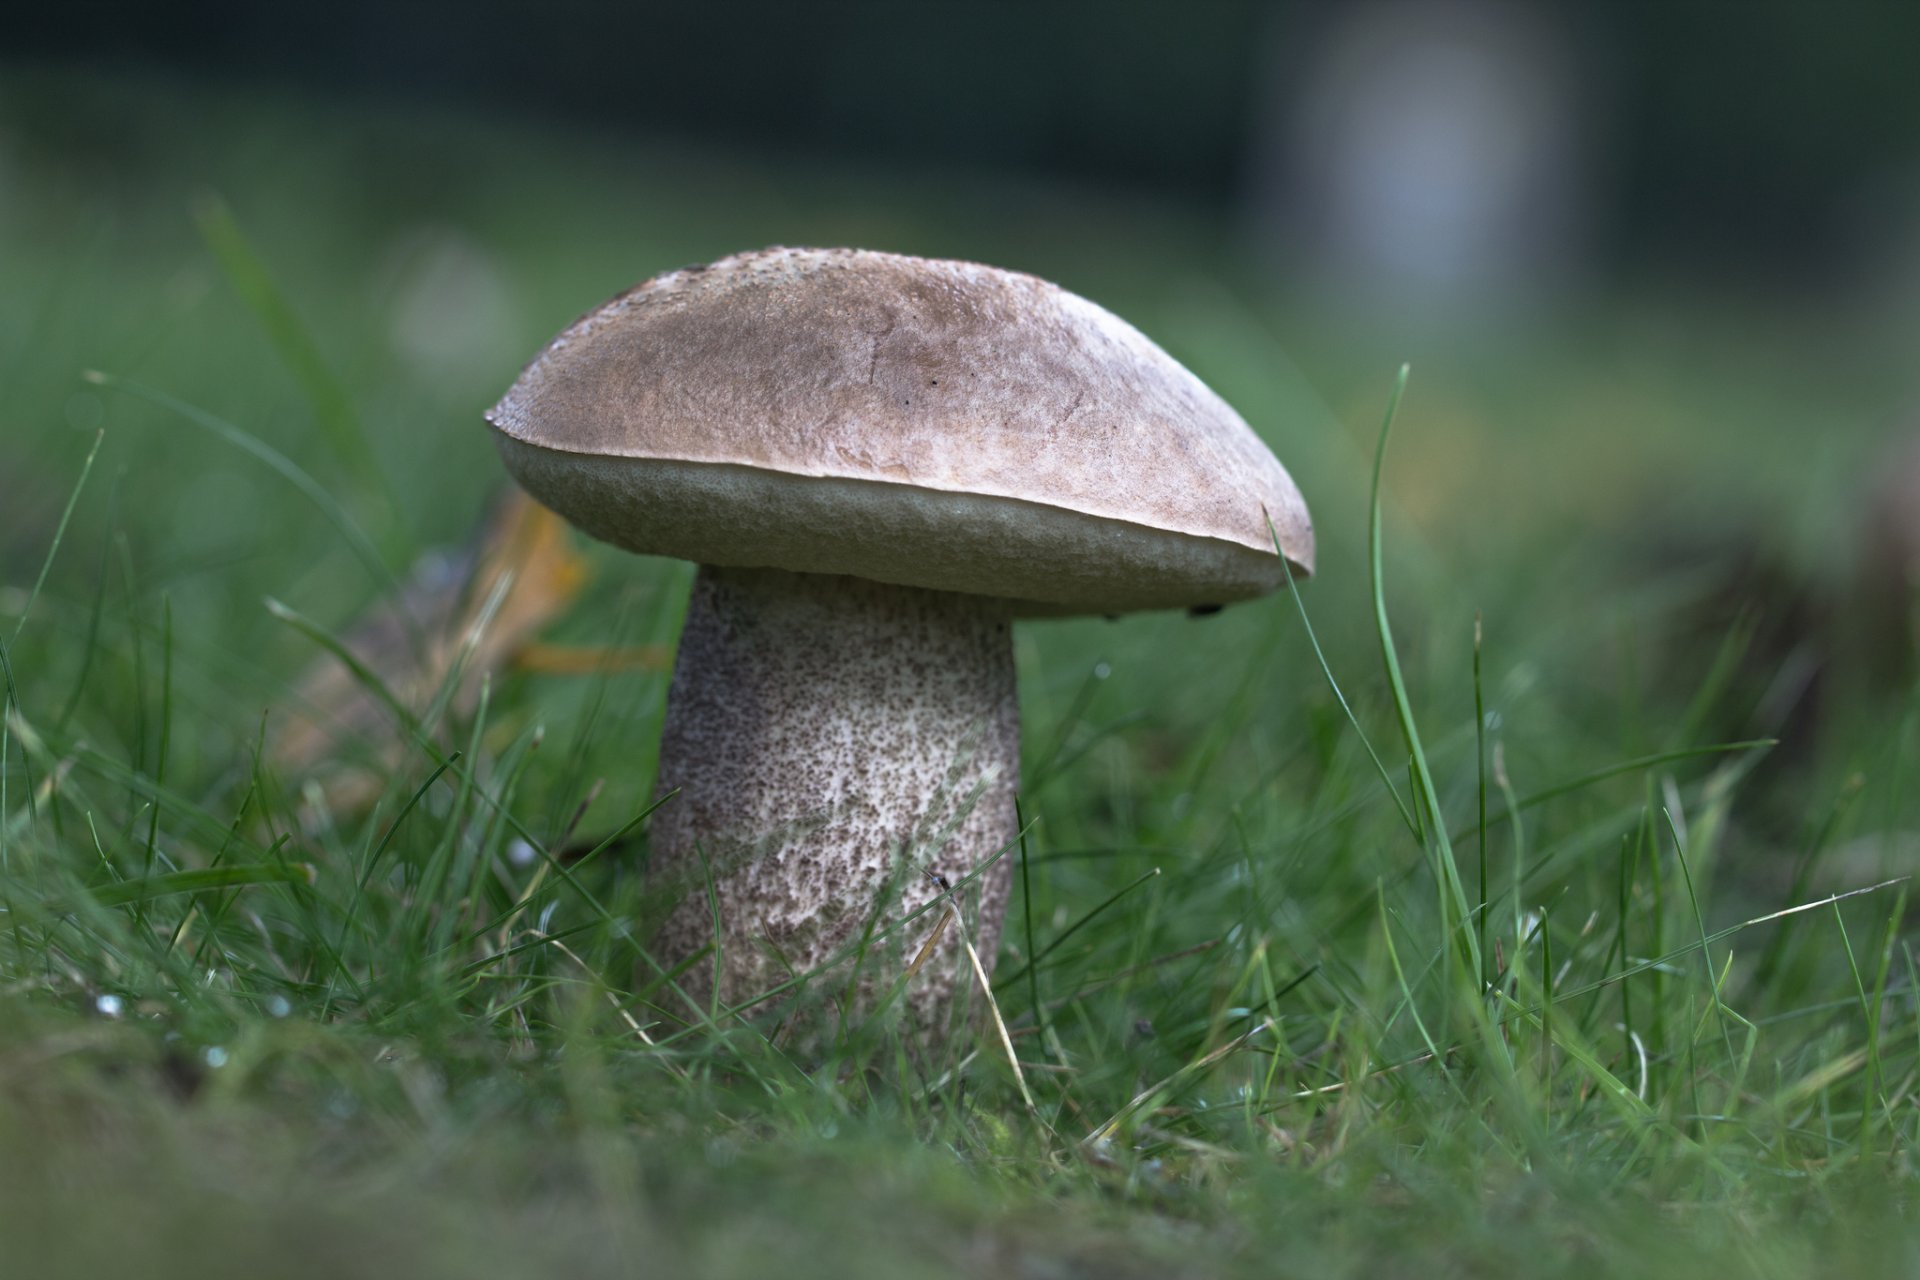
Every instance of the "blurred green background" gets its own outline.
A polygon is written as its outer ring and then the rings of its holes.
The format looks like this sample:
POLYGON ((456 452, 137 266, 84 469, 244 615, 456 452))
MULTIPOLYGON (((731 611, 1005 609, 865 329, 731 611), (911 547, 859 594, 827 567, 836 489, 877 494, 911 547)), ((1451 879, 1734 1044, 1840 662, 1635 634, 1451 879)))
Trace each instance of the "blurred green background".
POLYGON ((1589 628, 1592 668, 1658 597, 1657 639, 1687 643, 1746 616, 1776 648, 1826 669, 1899 643, 1835 633, 1893 626, 1869 573, 1876 488, 1916 422, 1912 337, 1920 320, 1920 12, 1912 6, 1510 4, 1457 0, 1297 6, 1210 1, 1198 4, 438 5, 44 7, 11 13, 0 65, 0 427, 7 449, 0 540, 16 589, 37 559, 95 429, 108 427, 103 475, 77 528, 99 527, 109 501, 188 634, 211 627, 232 650, 289 659, 301 644, 253 606, 269 589, 332 624, 352 616, 374 587, 323 521, 237 453, 179 454, 180 422, 80 381, 88 367, 142 380, 253 431, 331 484, 355 474, 312 399, 317 375, 359 420, 401 509, 380 517, 391 562, 467 537, 500 477, 478 416, 552 332, 603 297, 657 271, 768 243, 844 244, 987 261, 1047 276, 1120 312, 1210 380, 1274 443, 1318 513, 1325 595, 1356 584, 1372 423, 1401 359, 1417 369, 1388 492, 1418 566, 1393 585, 1497 616, 1502 628, 1589 628), (307 337, 292 365, 209 248, 215 223, 244 240, 307 337))

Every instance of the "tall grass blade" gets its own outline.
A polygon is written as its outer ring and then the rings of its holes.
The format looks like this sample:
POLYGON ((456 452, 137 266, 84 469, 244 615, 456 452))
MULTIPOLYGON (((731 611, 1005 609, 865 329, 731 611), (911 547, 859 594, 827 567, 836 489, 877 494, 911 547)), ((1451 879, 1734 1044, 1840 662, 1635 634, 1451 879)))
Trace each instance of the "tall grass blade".
POLYGON ((1730 1031, 1726 1025, 1727 1011, 1722 1002, 1718 984, 1714 978, 1712 954, 1708 942, 1703 908, 1696 889, 1686 848, 1686 840, 1671 809, 1663 807, 1662 814, 1675 845, 1676 857, 1701 940, 1701 951, 1708 979, 1710 1005, 1723 1036, 1729 1062, 1736 1057, 1730 1031))
MULTIPOLYGON (((165 897, 265 884, 291 884, 312 885, 316 879, 316 868, 310 863, 286 863, 282 862, 183 870, 149 877, 115 881, 88 889, 85 896, 94 904, 105 908, 148 903, 165 897)), ((42 912, 55 915, 75 909, 77 902, 72 899, 53 899, 38 905, 42 912)))
POLYGON ((266 465, 307 498, 335 528, 381 588, 398 598, 402 588, 379 549, 337 500, 310 475, 282 453, 241 428, 206 411, 143 383, 94 369, 84 375, 91 383, 126 393, 179 416, 266 465))
POLYGON ((1035 969, 1064 942, 1138 888, 1161 875, 1161 868, 1155 867, 1144 873, 1077 919, 1052 940, 1048 945, 1014 973, 997 979, 995 985, 1005 988, 1025 977, 1030 970, 1035 969))
POLYGON ((1477 935, 1471 927, 1472 913, 1461 879, 1397 655, 1386 607, 1384 588, 1382 520, 1382 482, 1387 444, 1410 374, 1410 365, 1400 366, 1378 438, 1371 480, 1369 528, 1369 562, 1374 621, 1389 685, 1404 739, 1410 752, 1417 793, 1412 801, 1425 809, 1425 825, 1431 829, 1436 878, 1443 896, 1441 919, 1452 945, 1461 947, 1468 974, 1479 974, 1482 968, 1477 935))
POLYGON ((103 442, 105 433, 102 429, 97 432, 63 510, 47 552, 16 624, 12 639, 16 645, 44 585, 67 531, 70 521, 103 442))
POLYGON ((1481 961, 1479 979, 1483 990, 1491 986, 1493 979, 1488 963, 1489 950, 1488 939, 1490 887, 1489 854, 1487 836, 1487 791, 1486 716, 1482 677, 1482 647, 1483 631, 1481 615, 1476 611, 1473 636, 1472 673, 1475 718, 1478 880, 1477 929, 1481 961))
POLYGON ((209 193, 194 203, 194 219, 204 242, 213 253, 229 283, 256 316, 271 343, 308 398, 320 428, 366 498, 378 498, 388 519, 394 509, 392 494, 352 400, 328 366, 310 332, 301 321, 254 246, 249 242, 224 199, 209 193))
MULTIPOLYGON (((1706 934, 1701 941, 1686 944, 1660 955, 1626 966, 1622 970, 1559 993, 1557 998, 1562 1002, 1585 995, 1642 973, 1667 971, 1676 962, 1703 948, 1737 935, 1747 929, 1828 907, 1836 908, 1838 903, 1879 892, 1907 883, 1911 877, 1902 876, 1859 888, 1841 892, 1749 919, 1706 934)), ((1855 1003, 1865 1008, 1865 987, 1862 981, 1857 986, 1855 1003)), ((1536 1016, 1538 1009, 1526 1009, 1521 1011, 1536 1016)))
MULTIPOLYGON (((1777 745, 1778 739, 1760 738, 1707 745, 1691 748, 1647 754, 1616 763, 1515 799, 1505 812, 1494 814, 1483 820, 1496 826, 1518 814, 1538 807, 1551 801, 1586 789, 1611 778, 1680 761, 1741 751, 1764 750, 1777 745)), ((1479 827, 1455 832, 1452 837, 1456 842, 1479 834, 1479 827)))
POLYGON ((1367 754, 1407 828, 1417 841, 1421 838, 1421 825, 1414 813, 1400 793, 1392 775, 1365 732, 1332 671, 1312 625, 1287 558, 1281 548, 1276 530, 1269 514, 1268 519, 1269 536, 1279 560, 1289 591, 1306 633, 1308 641, 1328 686, 1367 754))

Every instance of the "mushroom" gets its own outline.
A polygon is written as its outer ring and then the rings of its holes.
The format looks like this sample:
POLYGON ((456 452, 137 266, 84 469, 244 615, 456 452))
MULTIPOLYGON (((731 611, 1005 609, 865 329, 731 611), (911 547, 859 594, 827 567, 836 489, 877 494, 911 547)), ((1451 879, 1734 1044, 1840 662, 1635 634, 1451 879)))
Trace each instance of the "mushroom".
POLYGON ((920 912, 953 885, 982 962, 991 964, 1008 895, 1019 753, 1011 622, 1018 617, 1215 606, 1264 594, 1285 581, 1274 534, 1294 574, 1310 573, 1314 539, 1297 486, 1243 420, 1189 371, 1112 313, 1041 279, 980 265, 856 250, 771 248, 662 274, 616 297, 560 333, 487 416, 506 466, 530 493, 588 534, 633 552, 678 557, 699 564, 671 681, 658 765, 658 794, 678 793, 651 820, 649 877, 679 897, 650 945, 668 970, 699 957, 680 977, 691 998, 741 1005, 847 955, 859 959, 822 988, 860 1012, 910 968, 905 999, 920 1030, 939 1029, 969 966, 943 904, 920 912))

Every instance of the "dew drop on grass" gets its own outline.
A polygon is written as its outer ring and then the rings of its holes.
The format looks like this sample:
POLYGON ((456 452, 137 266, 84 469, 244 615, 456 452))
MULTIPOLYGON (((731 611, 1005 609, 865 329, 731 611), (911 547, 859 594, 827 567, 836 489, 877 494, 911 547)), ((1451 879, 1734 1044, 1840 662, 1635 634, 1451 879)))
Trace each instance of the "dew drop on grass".
POLYGON ((1093 678, 1097 680, 1106 680, 1112 673, 1111 665, 1104 660, 1096 663, 1092 671, 1093 678))
POLYGON ((108 1018, 119 1018, 124 1010, 124 1004, 121 996, 110 994, 102 994, 95 999, 95 1006, 98 1012, 108 1018))
POLYGON ((509 841, 506 851, 507 858, 510 864, 516 867, 525 867, 531 865, 536 859, 536 852, 529 842, 519 837, 509 841))
POLYGON ((291 1005, 285 996, 275 994, 267 999, 265 1006, 266 1010, 271 1017, 278 1018, 287 1017, 291 1011, 291 1005))
POLYGON ((211 1046, 204 1050, 203 1057, 206 1064, 209 1068, 216 1069, 223 1067, 228 1061, 228 1052, 222 1046, 211 1046))
POLYGON ((1544 918, 1543 914, 1539 908, 1532 908, 1523 912, 1518 923, 1518 945, 1523 947, 1534 938, 1544 918))

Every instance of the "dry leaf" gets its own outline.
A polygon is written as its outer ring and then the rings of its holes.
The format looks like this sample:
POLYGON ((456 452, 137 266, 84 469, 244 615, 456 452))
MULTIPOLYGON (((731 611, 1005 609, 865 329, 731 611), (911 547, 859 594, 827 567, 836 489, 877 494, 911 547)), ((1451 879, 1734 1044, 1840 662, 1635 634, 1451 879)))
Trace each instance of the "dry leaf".
MULTIPOLYGON (((397 598, 376 603, 343 637, 344 646, 414 715, 426 713, 451 679, 457 679, 450 706, 460 716, 473 710, 483 678, 507 666, 536 633, 573 603, 586 578, 585 562, 572 545, 566 524, 517 490, 498 503, 475 541, 452 553, 433 553, 417 561, 397 598)), ((279 719, 268 745, 268 760, 283 776, 318 785, 325 809, 335 815, 361 812, 379 795, 408 750, 408 734, 387 705, 331 654, 322 654, 297 679, 293 715, 279 719)), ((640 660, 614 652, 540 646, 544 669, 593 671, 636 665, 660 666, 665 657, 642 650, 640 660), (597 666, 584 655, 600 654, 597 666)))

